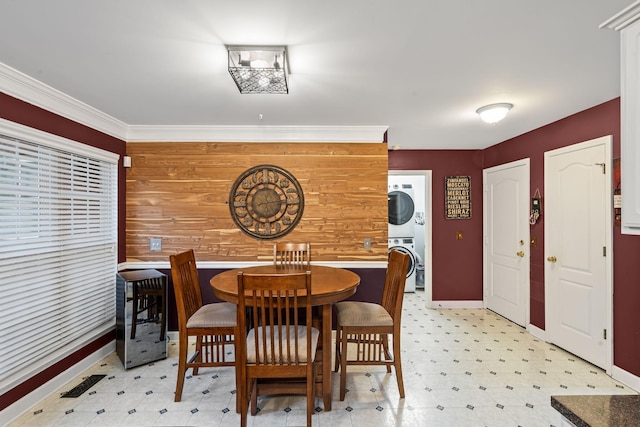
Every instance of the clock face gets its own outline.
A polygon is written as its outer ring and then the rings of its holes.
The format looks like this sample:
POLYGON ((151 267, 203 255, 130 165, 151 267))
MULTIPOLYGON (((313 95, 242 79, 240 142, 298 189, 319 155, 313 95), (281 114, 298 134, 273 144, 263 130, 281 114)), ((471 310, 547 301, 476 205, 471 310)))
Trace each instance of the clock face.
POLYGON ((273 239, 283 236, 293 230, 302 217, 304 202, 302 188, 295 178, 284 169, 271 165, 260 165, 247 170, 237 178, 231 190, 229 203, 231 215, 234 221, 242 231, 251 236, 262 239, 273 239))

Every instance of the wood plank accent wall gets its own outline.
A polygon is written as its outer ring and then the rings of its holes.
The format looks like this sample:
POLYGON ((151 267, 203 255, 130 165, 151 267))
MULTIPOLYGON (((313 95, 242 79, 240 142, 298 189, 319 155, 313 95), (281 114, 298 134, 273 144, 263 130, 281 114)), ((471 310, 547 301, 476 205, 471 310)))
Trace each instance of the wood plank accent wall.
POLYGON ((273 241, 252 238, 238 229, 231 217, 229 209, 229 192, 237 177, 246 170, 259 164, 271 164, 282 168, 294 175, 303 188, 305 203, 303 217, 295 229, 280 239, 287 241, 309 241, 312 245, 312 261, 385 261, 387 252, 387 196, 388 152, 386 143, 231 143, 197 142, 127 142, 127 155, 132 158, 132 167, 126 170, 126 252, 128 261, 167 261, 170 254, 193 248, 199 261, 271 261, 273 241), (162 251, 149 251, 150 237, 162 237, 162 251), (364 250, 363 243, 365 236, 372 239, 372 250, 364 250))

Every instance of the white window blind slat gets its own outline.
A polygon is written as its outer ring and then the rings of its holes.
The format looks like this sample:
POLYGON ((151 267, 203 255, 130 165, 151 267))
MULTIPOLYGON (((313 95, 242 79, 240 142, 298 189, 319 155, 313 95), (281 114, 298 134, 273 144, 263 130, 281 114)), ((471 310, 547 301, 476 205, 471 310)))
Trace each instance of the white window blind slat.
MULTIPOLYGON (((17 136, 35 137, 31 141, 0 133, 0 332, 3 350, 0 354, 0 393, 11 377, 88 335, 115 323, 115 282, 117 258, 117 158, 111 154, 52 136, 45 136, 22 128, 13 130, 17 136)), ((0 121, 0 130, 5 123, 0 121)))
POLYGON ((7 337, 11 339, 23 339, 25 344, 21 347, 12 347, 8 349, 0 356, 0 360, 8 354, 18 354, 22 353, 24 355, 25 349, 32 349, 40 346, 38 345, 38 341, 53 336, 59 329, 56 325, 52 324, 46 325, 46 319, 51 317, 51 315, 44 316, 44 312, 42 316, 41 316, 30 319, 32 321, 39 321, 43 322, 42 328, 37 328, 31 327, 20 330, 15 328, 7 337))
POLYGON ((46 324, 47 319, 51 318, 59 308, 57 304, 52 304, 50 299, 45 298, 34 304, 34 312, 27 315, 17 314, 13 321, 8 321, 6 325, 4 325, 4 338, 19 338, 21 334, 27 335, 32 329, 38 333, 45 330, 49 327, 57 327, 54 325, 50 325, 46 324), (45 325, 40 324, 40 322, 45 323, 45 325))

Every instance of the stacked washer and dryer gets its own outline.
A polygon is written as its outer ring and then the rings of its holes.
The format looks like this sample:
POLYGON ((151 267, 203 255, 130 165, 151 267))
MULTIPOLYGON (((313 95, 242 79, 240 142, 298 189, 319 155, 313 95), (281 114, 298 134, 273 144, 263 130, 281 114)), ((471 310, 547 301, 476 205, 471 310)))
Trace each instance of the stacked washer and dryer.
POLYGON ((410 262, 407 274, 405 286, 405 292, 415 292, 416 286, 416 275, 417 259, 415 247, 415 223, 414 219, 415 213, 414 190, 412 184, 403 183, 397 184, 388 184, 388 242, 389 252, 393 249, 406 254, 410 255, 410 262))

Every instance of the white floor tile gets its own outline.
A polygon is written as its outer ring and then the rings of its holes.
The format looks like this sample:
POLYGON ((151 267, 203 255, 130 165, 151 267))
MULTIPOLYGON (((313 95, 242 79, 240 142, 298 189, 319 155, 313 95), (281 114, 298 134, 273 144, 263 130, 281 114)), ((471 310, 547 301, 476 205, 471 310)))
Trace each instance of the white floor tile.
MULTIPOLYGON (((349 367, 347 374, 347 392, 345 401, 339 401, 340 373, 333 373, 332 411, 323 411, 320 399, 315 400, 319 411, 313 414, 313 426, 345 427, 366 425, 378 427, 397 426, 560 426, 560 415, 550 405, 550 396, 556 394, 636 394, 633 390, 613 380, 603 371, 563 350, 535 338, 520 327, 489 311, 481 309, 427 309, 423 291, 405 295, 402 335, 402 355, 405 397, 400 399, 395 371, 388 375, 384 367, 349 367)), ((124 371, 116 354, 110 355, 11 423, 8 427, 29 426, 114 426, 130 425, 161 426, 226 426, 239 424, 239 416, 235 411, 235 375, 232 367, 203 369, 198 376, 189 375, 185 382, 181 402, 174 402, 177 368, 178 343, 171 342, 167 359, 124 371), (78 398, 61 398, 60 394, 70 389, 90 374, 103 374, 107 376, 78 398)), ((305 425, 305 401, 303 396, 266 396, 259 399, 260 413, 247 419, 250 426, 282 426, 305 425)))

